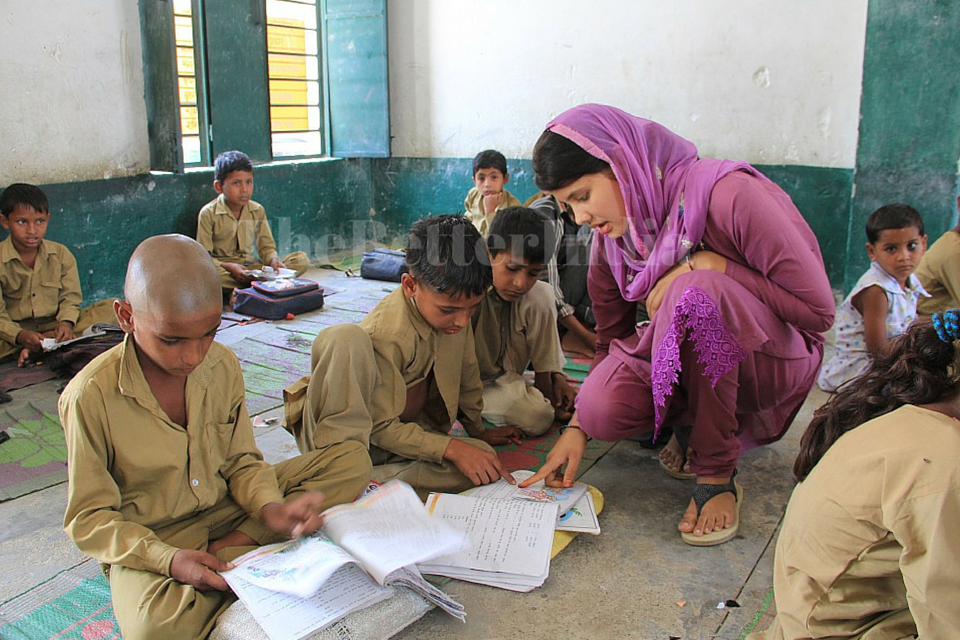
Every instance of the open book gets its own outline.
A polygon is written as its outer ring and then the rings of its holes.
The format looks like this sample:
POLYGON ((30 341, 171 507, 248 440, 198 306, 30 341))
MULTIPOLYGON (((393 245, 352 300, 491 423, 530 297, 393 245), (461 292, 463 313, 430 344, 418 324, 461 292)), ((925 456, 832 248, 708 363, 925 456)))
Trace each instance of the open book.
POLYGON ((419 569, 425 573, 450 577, 515 591, 527 592, 542 585, 548 575, 557 515, 557 503, 535 502, 450 494, 431 494, 426 502, 433 517, 450 524, 466 535, 464 542, 456 551, 428 562, 419 563, 419 569))
MULTIPOLYGON (((558 519, 556 530, 599 534, 600 530, 594 504, 588 490, 588 485, 576 481, 572 487, 549 487, 541 480, 525 488, 507 483, 503 478, 496 482, 470 489, 463 494, 478 497, 527 501, 531 502, 554 503, 558 505, 558 519)), ((535 472, 528 470, 519 470, 511 473, 518 484, 532 476, 535 472)))
POLYGON ((463 607, 424 580, 413 565, 453 551, 463 545, 463 536, 447 524, 430 517, 412 489, 406 484, 394 481, 352 504, 335 506, 324 512, 323 530, 302 538, 259 548, 234 560, 235 568, 222 574, 256 620, 274 640, 297 640, 328 626, 352 611, 374 604, 391 596, 390 585, 408 586, 461 620, 464 616, 463 607))

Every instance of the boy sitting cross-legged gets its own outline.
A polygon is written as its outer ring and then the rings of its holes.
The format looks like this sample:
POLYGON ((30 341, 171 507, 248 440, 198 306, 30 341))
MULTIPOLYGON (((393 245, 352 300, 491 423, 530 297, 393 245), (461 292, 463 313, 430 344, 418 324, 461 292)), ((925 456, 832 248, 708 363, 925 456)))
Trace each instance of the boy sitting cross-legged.
POLYGON ((228 561, 257 546, 309 533, 321 526, 319 515, 324 508, 354 499, 370 481, 370 461, 363 447, 353 442, 340 443, 271 466, 265 462, 254 441, 253 429, 245 404, 243 377, 236 355, 214 341, 221 315, 220 281, 207 253, 196 241, 179 235, 151 237, 140 244, 129 261, 124 289, 125 300, 115 302, 116 315, 126 335, 124 342, 94 359, 67 385, 59 402, 68 455, 68 495, 63 527, 82 552, 100 561, 109 580, 114 610, 124 638, 206 638, 221 613, 236 599, 218 572, 232 567, 228 561))
POLYGON ((114 324, 113 300, 102 300, 81 310, 81 289, 76 259, 67 247, 62 244, 45 239, 50 217, 48 198, 40 188, 31 184, 15 183, 7 187, 0 196, 0 225, 10 233, 0 244, 0 356, 0 360, 18 355, 18 364, 23 367, 29 359, 42 353, 42 339, 52 338, 59 342, 72 339, 97 322, 114 324))
POLYGON ((275 269, 284 268, 293 269, 299 277, 309 268, 309 257, 301 251, 291 253, 280 259, 263 206, 251 199, 254 187, 252 162, 247 155, 239 151, 227 151, 216 157, 214 187, 219 196, 202 208, 198 216, 197 239, 209 253, 217 268, 225 295, 238 286, 248 286, 253 279, 248 271, 267 266, 275 269))
POLYGON ((483 417, 497 425, 516 425, 525 435, 534 436, 544 433, 556 419, 566 422, 571 416, 575 394, 562 371, 565 361, 560 344, 553 293, 548 283, 538 280, 555 245, 555 225, 539 212, 526 207, 512 207, 498 212, 493 220, 487 240, 493 272, 493 285, 473 319, 481 377, 484 384, 483 417), (528 385, 522 376, 528 366, 535 372, 534 385, 528 385))
POLYGON ((483 395, 470 320, 491 283, 491 272, 481 234, 461 215, 428 216, 414 224, 407 238, 406 259, 410 272, 402 276, 401 286, 384 298, 360 324, 335 325, 319 332, 312 349, 312 374, 285 390, 286 427, 294 434, 302 452, 353 439, 370 448, 374 480, 383 482, 396 477, 415 487, 422 499, 430 492, 457 492, 504 477, 512 482, 490 445, 509 442, 509 434, 499 429, 483 429, 481 417, 483 395), (448 434, 457 419, 470 437, 454 437, 448 434))

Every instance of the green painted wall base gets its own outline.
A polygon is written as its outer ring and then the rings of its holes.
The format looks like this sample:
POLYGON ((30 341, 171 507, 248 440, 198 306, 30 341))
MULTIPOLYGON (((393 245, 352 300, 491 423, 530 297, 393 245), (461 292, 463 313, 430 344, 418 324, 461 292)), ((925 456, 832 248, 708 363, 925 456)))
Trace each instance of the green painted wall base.
POLYGON ((960 4, 943 0, 870 0, 867 21, 859 134, 856 163, 856 194, 849 219, 848 266, 842 281, 850 288, 865 270, 869 262, 863 247, 866 240, 863 227, 870 214, 880 206, 896 202, 910 203, 923 215, 927 232, 932 242, 956 222, 957 160, 960 153, 960 76, 956 71, 960 63, 960 4))
MULTIPOLYGON (((402 242, 407 227, 423 215, 462 212, 464 196, 471 186, 471 159, 393 158, 386 159, 314 160, 258 166, 255 170, 255 199, 265 206, 281 253, 301 249, 318 261, 347 250, 360 249, 370 242, 402 242)), ((198 209, 215 196, 210 169, 180 174, 153 174, 86 182, 43 185, 51 203, 52 217, 48 237, 68 245, 78 259, 85 302, 121 294, 126 263, 137 244, 149 236, 167 233, 195 234, 198 209)), ((838 289, 843 283, 854 171, 800 166, 757 166, 791 195, 819 238, 831 281, 838 289)), ((523 201, 537 192, 529 160, 511 160, 509 190, 523 201)))

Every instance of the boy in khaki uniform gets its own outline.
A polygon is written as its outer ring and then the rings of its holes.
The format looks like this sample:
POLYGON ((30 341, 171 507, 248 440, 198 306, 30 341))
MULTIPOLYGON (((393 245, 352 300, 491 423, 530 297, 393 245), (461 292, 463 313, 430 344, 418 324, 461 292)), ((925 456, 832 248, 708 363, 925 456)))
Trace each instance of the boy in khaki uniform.
POLYGON ((52 337, 59 342, 71 339, 96 322, 116 323, 112 299, 99 302, 81 310, 81 290, 76 260, 65 245, 44 239, 50 217, 48 199, 41 189, 33 185, 17 183, 6 188, 0 196, 0 225, 9 231, 9 236, 0 243, 0 287, 2 291, 0 302, 0 360, 19 355, 18 364, 22 367, 32 357, 42 353, 41 340, 52 337))
POLYGON ((489 226, 497 212, 505 208, 521 206, 521 202, 503 187, 509 182, 509 175, 505 156, 498 151, 490 149, 477 154, 472 163, 472 175, 475 186, 469 190, 464 202, 465 215, 485 238, 489 232, 489 226))
POLYGON ((492 279, 483 241, 476 229, 461 215, 424 218, 415 224, 407 239, 408 274, 402 276, 401 286, 381 301, 360 325, 338 325, 319 332, 312 349, 312 374, 286 390, 287 424, 303 452, 353 439, 370 447, 374 479, 382 482, 396 477, 412 485, 423 498, 429 491, 457 492, 504 477, 512 482, 490 445, 508 442, 516 429, 484 429, 481 423, 482 391, 470 319, 492 279), (448 432, 457 418, 471 438, 451 437, 448 432))
POLYGON ((512 207, 498 212, 491 225, 487 241, 492 263, 493 285, 473 318, 477 357, 483 386, 483 417, 496 425, 516 425, 526 436, 537 436, 546 432, 555 420, 565 421, 570 418, 576 393, 570 386, 563 371, 565 363, 557 328, 557 312, 550 284, 539 280, 555 241, 555 225, 537 210, 521 207, 512 207), (528 367, 534 371, 534 384, 529 386, 522 375, 528 367))
POLYGON ((220 322, 220 280, 204 249, 188 237, 173 235, 153 237, 141 243, 130 259, 125 285, 125 301, 116 301, 116 314, 127 336, 123 343, 96 358, 66 387, 59 404, 67 444, 69 490, 63 527, 82 552, 100 561, 109 579, 115 614, 125 638, 206 638, 219 616, 235 598, 218 572, 232 568, 228 561, 253 547, 316 531, 322 509, 354 499, 369 481, 370 461, 362 446, 349 441, 270 466, 257 449, 245 403, 242 371, 232 351, 213 341, 220 322))
POLYGON ((253 191, 253 166, 249 156, 239 151, 229 151, 220 154, 215 161, 215 176, 214 187, 219 196, 202 208, 198 216, 197 240, 210 254, 219 274, 223 289, 231 291, 238 286, 247 287, 253 279, 246 272, 268 266, 274 269, 287 268, 295 270, 299 277, 310 267, 308 255, 301 251, 290 253, 281 260, 263 207, 251 200, 253 191))

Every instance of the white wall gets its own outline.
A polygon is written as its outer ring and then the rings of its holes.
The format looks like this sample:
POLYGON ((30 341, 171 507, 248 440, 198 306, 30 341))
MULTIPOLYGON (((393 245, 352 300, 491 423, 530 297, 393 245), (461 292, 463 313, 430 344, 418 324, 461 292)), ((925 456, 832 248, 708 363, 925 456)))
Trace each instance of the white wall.
MULTIPOLYGON (((526 157, 547 120, 571 106, 589 101, 610 103, 661 122, 694 141, 703 155, 759 162, 848 168, 854 167, 867 0, 592 0, 388 0, 393 153, 400 156, 471 157, 482 148, 497 147, 510 157, 526 157)), ((13 181, 64 182, 134 174, 150 169, 138 13, 136 0, 1 0, 0 7, 0 187, 13 181)))
POLYGON ((867 4, 866 0, 591 0, 388 0, 393 151, 394 156, 471 157, 479 150, 494 146, 510 157, 530 157, 533 145, 547 121, 567 108, 585 102, 605 102, 660 122, 698 144, 702 156, 741 159, 753 162, 851 168, 855 161, 867 4))
POLYGON ((136 0, 1 0, 0 5, 0 157, 0 186, 15 182, 49 183, 92 179, 140 173, 149 170, 149 159, 138 9, 136 0))

